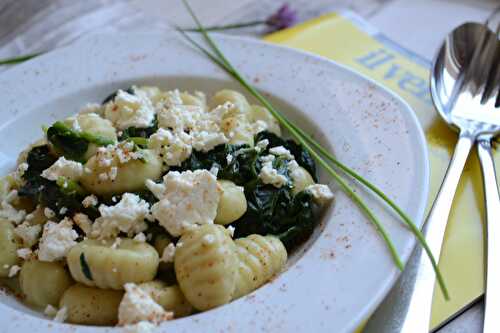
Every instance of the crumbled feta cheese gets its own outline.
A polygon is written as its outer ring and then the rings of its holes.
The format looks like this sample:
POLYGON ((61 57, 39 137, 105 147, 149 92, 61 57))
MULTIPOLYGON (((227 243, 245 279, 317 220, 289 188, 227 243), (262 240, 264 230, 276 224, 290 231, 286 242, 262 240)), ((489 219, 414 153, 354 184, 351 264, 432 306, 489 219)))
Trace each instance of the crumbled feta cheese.
POLYGON ((86 208, 93 207, 91 206, 96 206, 98 203, 98 198, 94 195, 92 194, 84 198, 83 202, 82 200, 82 205, 86 208))
POLYGON ((47 316, 51 317, 55 317, 57 313, 57 308, 53 307, 52 305, 48 304, 45 309, 44 312, 47 316))
POLYGON ((173 312, 166 312, 160 305, 156 303, 150 295, 134 283, 127 283, 124 285, 125 293, 119 305, 118 314, 119 325, 135 324, 142 321, 149 321, 156 324, 168 320, 173 319, 173 312))
POLYGON ((97 218, 92 226, 92 236, 101 239, 113 237, 116 237, 120 231, 129 234, 136 234, 145 230, 147 226, 144 220, 149 214, 149 204, 137 195, 130 193, 125 193, 117 204, 113 206, 107 206, 103 204, 98 207, 101 217, 97 218))
POLYGON ((289 150, 282 146, 277 146, 269 149, 269 153, 273 154, 274 155, 280 156, 290 160, 294 160, 295 159, 294 157, 289 150))
POLYGON ((52 261, 59 260, 65 257, 70 248, 77 244, 75 240, 78 236, 76 232, 72 227, 73 223, 68 217, 57 223, 49 221, 44 225, 43 232, 39 245, 38 259, 42 261, 52 261))
POLYGON ((53 218, 56 215, 54 211, 51 209, 47 207, 45 208, 44 209, 44 213, 45 217, 47 217, 49 219, 53 218))
POLYGON ((85 214, 81 213, 78 213, 73 216, 73 219, 76 225, 87 235, 91 234, 92 226, 92 222, 89 217, 85 214))
POLYGON ((179 133, 188 132, 191 139, 191 144, 193 149, 206 152, 212 149, 219 144, 227 143, 228 139, 225 135, 221 128, 221 123, 225 113, 227 113, 232 104, 227 103, 207 112, 200 106, 184 105, 171 105, 166 107, 159 111, 158 116, 158 120, 160 128, 166 128, 170 129, 175 133, 179 133))
POLYGON ((21 239, 24 246, 29 247, 33 246, 37 241, 42 228, 42 226, 40 225, 31 225, 26 221, 16 227, 14 231, 15 235, 21 239))
POLYGON ((212 174, 216 177, 217 177, 219 171, 219 167, 215 164, 213 164, 209 171, 212 174))
POLYGON ((161 199, 164 195, 165 191, 165 186, 163 183, 159 184, 149 179, 147 179, 145 183, 145 184, 149 191, 151 191, 153 194, 157 199, 161 199))
POLYGON ((175 132, 187 132, 193 130, 198 119, 203 111, 202 109, 196 106, 178 105, 167 105, 158 112, 158 123, 161 128, 167 128, 171 129, 175 132))
POLYGON ((271 184, 276 187, 279 188, 282 186, 287 184, 288 180, 284 175, 279 174, 277 170, 273 168, 274 155, 269 155, 261 157, 262 167, 260 172, 259 177, 264 184, 271 184))
POLYGON ((11 190, 0 203, 0 218, 2 218, 17 224, 21 223, 24 219, 26 215, 26 210, 18 210, 11 204, 18 199, 18 194, 17 190, 11 190))
POLYGON ((29 165, 25 162, 23 162, 18 165, 15 172, 14 173, 14 178, 17 184, 18 183, 22 183, 23 181, 22 177, 29 167, 29 165))
POLYGON ((234 237, 235 227, 231 226, 228 226, 227 229, 231 237, 234 237))
POLYGON ((269 140, 268 139, 264 139, 259 141, 255 144, 255 148, 260 152, 266 149, 269 144, 269 140))
POLYGON ((65 215, 67 213, 68 209, 66 207, 62 207, 59 211, 60 216, 61 215, 65 215))
POLYGON ((323 184, 314 184, 306 187, 305 190, 310 192, 315 200, 320 204, 324 204, 333 199, 334 196, 332 192, 328 186, 323 184))
POLYGON ((142 232, 139 233, 132 239, 139 242, 144 242, 146 241, 146 237, 144 233, 142 232))
POLYGON ((198 170, 194 171, 187 171, 180 173, 175 171, 167 173, 164 177, 164 195, 159 202, 155 203, 152 208, 152 214, 169 233, 174 236, 179 236, 185 231, 197 225, 206 224, 212 224, 215 218, 220 197, 221 191, 217 183, 216 177, 207 170, 198 170))
POLYGON ((104 112, 104 116, 114 124, 116 128, 123 130, 130 127, 149 127, 153 121, 155 114, 154 108, 150 100, 143 95, 132 95, 122 90, 118 90, 117 94, 113 101, 106 104, 104 112))
POLYGON ((114 241, 112 245, 111 246, 112 249, 115 249, 121 244, 122 240, 120 237, 117 237, 114 241))
POLYGON ((207 152, 211 150, 220 144, 224 144, 228 142, 228 140, 224 133, 215 131, 199 131, 197 132, 193 132, 192 135, 193 141, 192 145, 194 149, 200 151, 207 152))
MULTIPOLYGON (((139 160, 144 158, 144 154, 141 150, 137 150, 134 144, 128 141, 124 141, 113 145, 109 145, 105 147, 100 147, 95 154, 95 164, 93 168, 97 167, 101 173, 98 175, 99 181, 115 180, 118 173, 118 165, 127 163, 133 160, 139 160)), ((91 173, 92 170, 88 169, 91 173)))
POLYGON ((76 181, 82 176, 83 172, 83 166, 81 163, 74 161, 65 159, 64 157, 60 157, 56 162, 47 169, 43 170, 41 176, 47 179, 52 181, 56 181, 60 177, 64 177, 64 178, 76 181))
POLYGON ((233 161, 233 156, 230 154, 229 153, 226 157, 226 161, 228 165, 233 161))
POLYGON ((173 243, 169 243, 164 249, 162 255, 160 259, 160 261, 167 263, 173 262, 174 260, 175 255, 176 247, 173 243))
POLYGON ((256 120, 252 125, 252 129, 254 134, 257 134, 264 131, 268 130, 269 128, 268 124, 265 121, 261 120, 256 120))
POLYGON ((31 249, 29 248, 21 248, 17 250, 17 256, 22 259, 24 260, 28 260, 31 257, 33 253, 31 249))
POLYGON ((21 269, 21 267, 17 265, 12 265, 14 266, 11 266, 8 273, 8 277, 11 278, 17 275, 17 274, 21 269))
POLYGON ((148 148, 155 150, 158 155, 164 160, 167 165, 172 166, 178 166, 190 156, 192 152, 192 148, 191 143, 192 139, 190 135, 184 132, 174 132, 160 128, 157 132, 150 137, 148 148))
POLYGON ((132 325, 127 325, 123 326, 124 332, 125 333, 153 333, 154 330, 157 326, 147 321, 141 321, 137 323, 132 325))
POLYGON ((63 323, 62 322, 66 321, 68 315, 67 312, 67 307, 63 306, 65 307, 60 308, 57 312, 54 318, 54 321, 63 323))

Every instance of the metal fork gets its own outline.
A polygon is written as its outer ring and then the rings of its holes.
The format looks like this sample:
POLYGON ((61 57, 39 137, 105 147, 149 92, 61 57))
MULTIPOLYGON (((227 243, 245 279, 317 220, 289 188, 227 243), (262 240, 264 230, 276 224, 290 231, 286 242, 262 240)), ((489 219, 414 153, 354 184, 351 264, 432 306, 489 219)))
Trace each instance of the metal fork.
MULTIPOLYGON (((447 103, 442 103, 442 87, 454 78, 435 71, 431 81, 431 88, 438 111, 445 121, 460 131, 459 139, 451 162, 443 183, 428 217, 425 228, 426 239, 434 255, 438 258, 452 201, 461 172, 473 143, 480 139, 485 146, 500 130, 500 113, 493 110, 498 90, 495 79, 500 59, 497 39, 495 35, 488 30, 481 27, 481 35, 476 45, 466 45, 466 47, 475 47, 474 51, 460 72, 447 103), (495 72, 493 78, 488 74, 495 72)), ((413 289, 409 297, 409 305, 406 313, 403 317, 399 331, 405 333, 428 332, 431 310, 433 286, 435 281, 431 266, 424 254, 420 252, 415 259, 418 266, 413 289)), ((457 70, 456 65, 461 63, 455 58, 461 55, 448 52, 454 48, 453 44, 446 44, 436 59, 434 70, 439 69, 440 60, 443 65, 451 66, 453 70, 457 70), (451 58, 447 59, 443 54, 448 54, 451 58)), ((500 287, 500 272, 492 271, 496 278, 488 278, 491 284, 497 284, 494 288, 500 287)), ((490 164, 485 169, 488 177, 495 174, 490 152, 490 164)), ((496 199, 489 199, 489 209, 490 213, 495 215, 496 199)), ((485 185, 490 189, 494 186, 497 196, 496 181, 492 184, 485 180, 485 185)), ((500 242, 495 244, 489 243, 498 247, 491 250, 499 252, 500 242)), ((489 233, 500 233, 500 225, 489 233)), ((488 156, 481 151, 484 160, 488 161, 488 156)), ((490 307, 498 311, 499 307, 495 304, 490 307)), ((498 289, 492 289, 494 294, 498 295, 498 289)), ((500 300, 493 298, 495 303, 500 300)), ((493 191, 488 189, 488 194, 493 191)))

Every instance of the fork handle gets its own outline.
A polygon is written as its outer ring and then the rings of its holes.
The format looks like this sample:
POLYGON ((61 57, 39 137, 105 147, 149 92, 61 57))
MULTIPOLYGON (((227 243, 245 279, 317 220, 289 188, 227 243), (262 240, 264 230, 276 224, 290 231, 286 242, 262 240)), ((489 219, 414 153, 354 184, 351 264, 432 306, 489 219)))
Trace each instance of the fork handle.
POLYGON ((487 257, 486 268, 486 291, 484 320, 483 333, 489 333, 498 332, 500 325, 500 320, 498 313, 500 306, 500 263, 498 262, 500 259, 500 200, 495 171, 495 167, 491 149, 491 143, 490 138, 479 139, 477 148, 483 176, 486 214, 487 257))
MULTIPOLYGON (((456 190, 464 167, 475 138, 468 133, 461 132, 454 153, 447 170, 445 177, 429 214, 424 227, 425 238, 434 257, 439 260, 443 240, 449 215, 456 190)), ((435 275, 430 261, 427 257, 424 251, 419 251, 417 259, 418 266, 415 278, 414 287, 409 297, 409 304, 406 312, 402 320, 401 333, 418 333, 429 332, 430 320, 435 280, 435 275)))

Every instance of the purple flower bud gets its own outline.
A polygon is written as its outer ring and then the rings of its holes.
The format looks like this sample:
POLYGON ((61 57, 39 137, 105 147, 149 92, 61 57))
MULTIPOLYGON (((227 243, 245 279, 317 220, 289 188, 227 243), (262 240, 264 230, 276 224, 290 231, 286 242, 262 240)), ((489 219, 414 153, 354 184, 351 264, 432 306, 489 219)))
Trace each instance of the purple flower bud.
POLYGON ((270 27, 271 31, 275 31, 284 29, 289 27, 293 25, 297 22, 298 17, 296 11, 290 8, 289 4, 284 4, 272 15, 264 22, 270 27))

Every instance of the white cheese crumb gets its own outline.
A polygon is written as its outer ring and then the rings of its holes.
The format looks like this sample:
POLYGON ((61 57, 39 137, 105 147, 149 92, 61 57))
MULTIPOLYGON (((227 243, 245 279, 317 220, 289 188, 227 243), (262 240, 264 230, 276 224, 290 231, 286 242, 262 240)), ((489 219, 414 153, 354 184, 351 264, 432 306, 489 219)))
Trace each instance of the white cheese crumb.
POLYGON ((291 153, 289 150, 282 146, 277 146, 269 149, 269 153, 273 154, 274 155, 280 156, 290 160, 294 160, 295 158, 291 153))
POLYGON ((22 259, 24 260, 28 260, 31 257, 33 253, 31 249, 29 248, 21 248, 17 250, 17 256, 22 259))
POLYGON ((261 179, 264 184, 270 184, 278 188, 282 187, 282 186, 287 184, 288 180, 284 175, 279 174, 277 170, 273 166, 274 156, 272 155, 262 156, 261 161, 263 162, 261 170, 259 174, 259 178, 261 179))
POLYGON ((52 181, 56 181, 59 177, 63 177, 67 179, 76 181, 82 176, 83 172, 83 166, 81 163, 65 159, 64 157, 60 157, 56 162, 47 169, 43 170, 41 176, 47 179, 52 181))
POLYGON ((255 148, 260 152, 266 149, 269 144, 269 140, 268 139, 264 139, 260 141, 259 141, 255 144, 255 148))
POLYGON ((233 156, 230 154, 229 153, 226 157, 226 161, 228 165, 233 161, 233 156))
POLYGON ((161 199, 164 195, 165 191, 165 185, 156 183, 153 181, 149 179, 147 179, 145 183, 145 184, 149 191, 151 191, 153 194, 157 199, 161 199))
POLYGON ((324 204, 333 199, 334 196, 330 189, 327 185, 321 184, 314 184, 306 187, 305 190, 310 192, 315 200, 320 204, 324 204))
POLYGON ((21 269, 22 268, 17 265, 12 265, 14 266, 11 266, 8 273, 8 277, 11 278, 17 275, 17 274, 21 269))
POLYGON ((122 240, 120 237, 117 237, 114 241, 112 245, 111 246, 112 249, 115 249, 121 244, 122 240))
POLYGON ((153 333, 154 330, 157 326, 147 321, 141 321, 137 323, 132 325, 127 325, 123 326, 124 332, 125 333, 153 333))
POLYGON ((44 225, 43 232, 39 245, 38 257, 40 261, 53 261, 63 259, 66 255, 70 248, 77 244, 75 240, 78 236, 76 232, 72 227, 72 222, 69 218, 65 218, 61 222, 57 223, 49 221, 44 225))
POLYGON ((53 210, 47 207, 45 208, 44 209, 44 214, 46 218, 50 219, 56 216, 55 212, 53 210))
POLYGON ((21 239, 24 246, 30 247, 34 245, 37 241, 40 233, 42 229, 42 225, 31 225, 26 221, 16 227, 14 231, 15 235, 21 239))
POLYGON ((59 211, 60 216, 61 215, 65 215, 67 213, 68 209, 66 207, 62 207, 59 211))
POLYGON ((26 210, 18 210, 11 204, 18 199, 18 194, 17 190, 13 190, 8 193, 0 203, 0 218, 7 219, 5 220, 11 221, 17 224, 21 223, 24 219, 26 215, 26 210))
POLYGON ((62 322, 66 321, 68 315, 67 312, 67 307, 63 306, 65 307, 60 308, 57 312, 54 318, 54 321, 63 323, 62 322))
POLYGON ((85 214, 81 213, 78 213, 73 216, 73 219, 76 225, 88 236, 91 232, 92 226, 92 222, 89 217, 85 214))
POLYGON ((132 239, 139 242, 144 242, 146 241, 146 237, 144 233, 142 232, 139 233, 132 239))
POLYGON ((192 139, 190 135, 184 132, 174 132, 160 128, 159 128, 157 132, 150 137, 148 148, 153 149, 162 159, 168 166, 178 166, 190 156, 192 152, 192 147, 191 145, 192 139))
POLYGON ((94 195, 92 194, 84 198, 83 202, 82 200, 82 205, 86 208, 93 207, 91 206, 96 206, 98 203, 98 198, 94 195))
POLYGON ((174 260, 175 255, 176 247, 173 243, 170 243, 164 248, 160 261, 167 263, 173 262, 174 260))
POLYGON ((215 164, 213 164, 210 169, 209 172, 215 176, 216 178, 217 176, 219 171, 219 167, 215 164))
POLYGON ((101 204, 98 209, 101 215, 100 217, 96 219, 92 227, 92 236, 101 239, 113 237, 116 237, 120 231, 131 235, 136 234, 145 230, 147 226, 144 220, 149 214, 149 204, 137 195, 130 193, 125 193, 117 204, 113 206, 108 206, 101 204))
POLYGON ((17 184, 18 183, 22 183, 23 181, 22 177, 29 167, 29 165, 25 162, 23 162, 18 165, 15 172, 14 173, 14 178, 17 184))
POLYGON ((45 309, 44 312, 47 316, 51 317, 55 317, 57 313, 57 308, 53 307, 52 305, 48 304, 45 309))
POLYGON ((113 101, 106 104, 104 112, 104 116, 114 124, 117 129, 123 130, 130 127, 146 127, 150 126, 154 119, 155 111, 151 101, 142 94, 134 95, 128 93, 122 90, 118 90, 117 94, 113 101))
POLYGON ((227 229, 231 237, 234 237, 235 227, 231 226, 228 226, 227 229))
POLYGON ((173 236, 179 236, 185 231, 202 224, 212 224, 215 218, 220 197, 221 191, 217 183, 216 177, 207 170, 197 170, 195 171, 187 171, 180 173, 176 171, 167 173, 164 177, 164 182, 165 188, 164 195, 159 202, 155 203, 152 208, 152 214, 167 231, 173 236))
POLYGON ((124 285, 125 293, 119 305, 118 314, 119 325, 135 324, 142 321, 149 321, 157 324, 163 321, 173 319, 173 312, 166 312, 160 305, 155 302, 149 294, 133 283, 127 283, 124 285))

